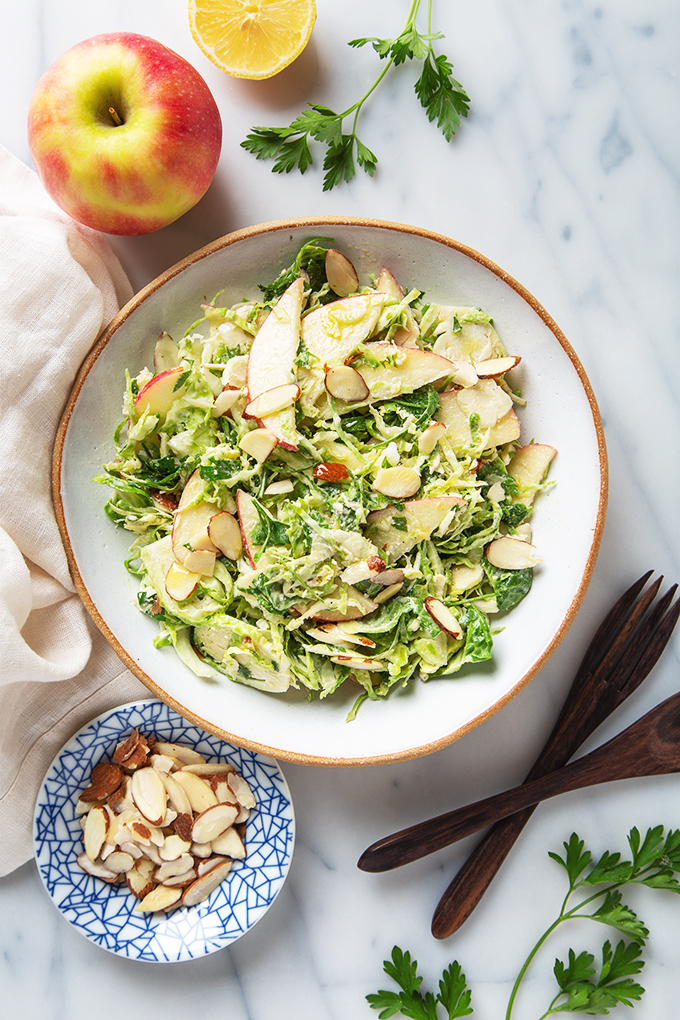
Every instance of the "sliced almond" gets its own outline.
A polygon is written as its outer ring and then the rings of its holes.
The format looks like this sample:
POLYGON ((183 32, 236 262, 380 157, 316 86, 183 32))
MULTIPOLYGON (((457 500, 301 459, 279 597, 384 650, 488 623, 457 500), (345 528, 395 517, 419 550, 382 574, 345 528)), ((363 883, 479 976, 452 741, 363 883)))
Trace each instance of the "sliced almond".
POLYGON ((133 860, 140 860, 143 856, 141 849, 138 845, 131 841, 125 841, 119 845, 119 849, 133 858, 133 860))
POLYGON ((294 490, 294 482, 290 479, 283 478, 273 482, 265 488, 263 495, 266 496, 272 496, 286 494, 294 490))
POLYGON ((328 249, 325 258, 325 268, 327 281, 332 291, 341 298, 354 294, 358 290, 359 284, 358 276, 355 268, 351 261, 342 253, 335 249, 328 249))
POLYGON ((241 450, 254 458, 259 463, 263 463, 278 443, 278 438, 265 428, 261 428, 250 431, 243 436, 239 442, 239 446, 241 450))
POLYGON ((216 867, 226 862, 226 858, 224 855, 212 856, 199 862, 196 868, 196 873, 198 877, 205 875, 216 867))
POLYGON ((191 805, 188 797, 184 789, 176 780, 173 775, 160 772, 159 774, 165 787, 170 804, 179 816, 183 814, 191 815, 191 805))
POLYGON ((132 772, 137 768, 147 763, 150 749, 146 742, 140 738, 133 751, 124 761, 120 766, 128 772, 132 772))
POLYGON ((211 806, 217 803, 217 799, 210 786, 199 777, 190 772, 179 771, 172 776, 181 785, 188 797, 192 810, 199 814, 211 806))
POLYGON ((157 881, 162 883, 167 879, 185 873, 193 867, 194 863, 192 855, 187 852, 176 859, 171 861, 166 861, 161 864, 156 871, 154 876, 157 881))
POLYGON ((515 570, 530 568, 541 562, 537 549, 531 544, 515 537, 503 537, 494 540, 486 547, 486 557, 490 563, 500 569, 515 570))
POLYGON ((188 813, 183 813, 178 815, 173 824, 175 832, 183 841, 190 843, 193 824, 193 816, 190 809, 188 813))
POLYGON ((99 860, 103 862, 106 861, 111 854, 117 852, 117 848, 115 844, 105 841, 100 851, 99 856, 99 860))
POLYGON ((249 809, 256 807, 256 800, 251 788, 245 779, 237 773, 229 775, 227 781, 230 788, 233 792, 242 806, 249 809))
POLYGON ((319 624, 319 626, 305 631, 309 636, 325 643, 345 648, 349 645, 354 644, 369 648, 375 648, 375 642, 365 636, 356 634, 349 634, 336 625, 332 624, 319 624))
POLYGON ((388 668, 384 663, 378 660, 353 656, 342 656, 340 655, 331 657, 330 662, 353 669, 372 671, 383 671, 388 668))
POLYGON ((203 811, 194 821, 192 831, 193 841, 197 843, 209 843, 233 824, 239 813, 238 806, 226 803, 219 803, 203 811))
POLYGON ((120 765, 124 764, 125 760, 134 752, 141 739, 139 731, 136 727, 128 737, 117 745, 112 757, 114 762, 120 765))
POLYGON ((238 827, 240 825, 245 825, 245 824, 250 816, 251 809, 247 807, 241 806, 239 813, 236 818, 234 823, 234 827, 238 827))
POLYGON ((100 862, 90 860, 86 852, 81 852, 76 859, 76 862, 81 869, 89 875, 103 880, 109 882, 114 882, 118 880, 118 874, 112 871, 100 862))
POLYGON ((159 867, 164 863, 159 854, 158 849, 154 844, 150 843, 146 845, 140 844, 144 856, 159 867))
POLYGON ((194 857, 202 858, 208 858, 212 853, 212 847, 211 843, 192 843, 191 852, 194 857))
POLYGON ((206 777, 227 775, 235 772, 235 768, 231 763, 225 762, 204 762, 183 766, 181 771, 191 773, 205 778, 206 777))
POLYGON ((313 476, 318 482, 335 484, 336 483, 346 481, 349 477, 349 472, 346 466, 338 462, 324 462, 316 465, 313 470, 313 476))
POLYGON ((412 468, 401 466, 379 469, 374 479, 372 489, 392 498, 403 499, 411 497, 420 489, 421 483, 420 475, 412 468))
POLYGON ((133 773, 130 786, 131 795, 141 814, 154 826, 158 826, 162 823, 166 810, 167 796, 165 786, 162 779, 157 771, 151 767, 145 767, 138 770, 133 773))
POLYGON ((172 888, 162 885, 158 885, 139 902, 135 908, 136 912, 155 912, 164 911, 179 903, 182 896, 182 891, 178 888, 172 888))
POLYGON ((521 360, 521 356, 507 356, 487 360, 479 362, 474 366, 477 374, 478 378, 496 378, 506 373, 519 364, 521 360))
POLYGON ((369 397, 370 393, 369 387, 358 371, 347 365, 340 365, 329 369, 326 373, 325 382, 326 389, 331 396, 347 403, 352 403, 364 401, 369 397))
POLYGON ((90 861, 94 862, 98 857, 106 837, 110 822, 109 816, 106 810, 100 806, 94 806, 86 816, 84 828, 84 839, 85 851, 90 861))
POLYGON ((229 786, 226 777, 211 777, 211 787, 215 793, 219 803, 238 804, 237 798, 229 786))
POLYGON ((232 826, 219 836, 212 842, 212 846, 214 853, 223 854, 235 860, 240 860, 246 858, 246 850, 242 839, 237 830, 232 826))
POLYGON ((426 609, 431 617, 444 632, 457 639, 462 638, 464 632, 457 618, 447 606, 441 600, 431 597, 427 597, 424 603, 426 609))
POLYGON ((179 813, 172 808, 167 806, 163 820, 160 827, 164 830, 172 826, 178 814, 179 813))
POLYGON ((379 604, 383 604, 395 595, 403 588, 403 582, 390 585, 381 592, 374 596, 374 601, 379 604))
POLYGON ((427 455, 433 451, 446 431, 446 425, 440 422, 436 422, 428 426, 420 435, 418 439, 418 449, 421 454, 427 455))
POLYGON ((212 417, 220 417, 226 414, 234 405, 241 395, 240 389, 225 388, 215 397, 212 410, 212 417))
POLYGON ((160 754, 154 754, 149 757, 149 765, 160 773, 169 774, 176 766, 175 760, 168 755, 160 754))
POLYGON ((198 877, 198 870, 194 867, 192 867, 186 871, 178 875, 165 878, 163 884, 168 887, 175 888, 180 887, 182 888, 192 883, 198 877))
POLYGON ((395 584, 403 582, 404 578, 404 573, 402 569, 398 568, 390 568, 371 575, 369 579, 372 583, 382 585, 388 587, 395 584))
POLYGON ((199 763, 206 761, 205 757, 199 752, 190 747, 170 742, 157 741, 154 746, 154 753, 163 754, 179 761, 182 765, 199 763))
POLYGON ((477 586, 484 579, 484 572, 482 566, 475 566, 471 567, 461 564, 451 568, 449 580, 451 589, 456 592, 466 591, 477 586))
POLYGON ((159 855, 163 861, 172 861, 176 860, 189 851, 191 844, 191 840, 188 841, 183 839, 175 833, 167 836, 163 844, 159 849, 159 855))
POLYGON ((247 404, 244 411, 244 417, 259 419, 278 413, 284 409, 289 407, 300 397, 300 387, 294 383, 287 383, 264 391, 247 404))
POLYGON ((100 762, 93 768, 90 780, 90 786, 80 794, 80 801, 91 802, 102 800, 115 792, 121 785, 123 778, 123 774, 118 764, 111 762, 100 762))
POLYGON ((115 850, 106 857, 106 867, 111 871, 117 874, 123 874, 128 872, 133 866, 135 862, 135 858, 129 853, 119 850, 115 850))
POLYGON ((184 906, 193 906, 208 898, 211 894, 222 882, 227 877, 232 866, 232 861, 227 861, 212 869, 206 874, 199 878, 185 889, 182 895, 182 902, 184 906))
POLYGON ((195 590, 201 578, 201 573, 190 570, 173 560, 165 576, 164 586, 167 593, 173 600, 180 602, 190 597, 195 590))
POLYGON ((143 859, 135 864, 126 874, 126 882, 129 889, 137 899, 142 899, 151 892, 155 885, 152 875, 154 868, 153 862, 147 859, 143 859))
POLYGON ((132 821, 126 827, 129 834, 129 838, 133 841, 144 847, 151 844, 151 830, 149 826, 139 821, 132 821))
POLYGON ((208 532, 210 539, 223 555, 234 562, 242 556, 243 546, 241 531, 237 520, 230 512, 222 511, 211 518, 208 525, 208 532))

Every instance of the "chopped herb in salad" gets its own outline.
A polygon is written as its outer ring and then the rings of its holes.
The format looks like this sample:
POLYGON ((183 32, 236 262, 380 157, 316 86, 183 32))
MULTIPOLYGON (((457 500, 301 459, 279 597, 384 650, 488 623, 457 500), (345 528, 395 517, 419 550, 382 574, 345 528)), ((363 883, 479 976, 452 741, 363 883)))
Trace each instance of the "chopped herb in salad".
POLYGON ((405 291, 387 267, 362 285, 351 262, 325 238, 305 243, 291 266, 262 288, 262 298, 221 307, 218 295, 181 339, 162 332, 155 344, 152 367, 126 379, 123 420, 114 433, 116 456, 97 479, 114 489, 105 510, 114 523, 136 534, 126 565, 140 580, 139 607, 160 624, 157 646, 170 646, 199 678, 224 677, 274 694, 300 687, 324 699, 348 680, 359 688, 350 719, 364 700, 384 698, 395 685, 453 675, 462 667, 492 658, 492 615, 509 610, 528 594, 539 555, 532 543, 530 519, 535 495, 544 487, 554 448, 539 443, 522 444, 516 410, 525 403, 505 377, 521 360, 507 354, 488 314, 478 308, 431 304, 418 288, 405 291))

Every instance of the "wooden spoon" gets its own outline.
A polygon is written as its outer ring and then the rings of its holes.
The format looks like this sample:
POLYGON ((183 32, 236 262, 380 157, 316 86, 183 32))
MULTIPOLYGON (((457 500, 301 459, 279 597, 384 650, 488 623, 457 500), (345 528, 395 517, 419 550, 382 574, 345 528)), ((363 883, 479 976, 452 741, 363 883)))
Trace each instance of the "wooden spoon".
POLYGON ((596 750, 568 765, 534 781, 417 824, 379 840, 363 853, 358 863, 360 869, 369 872, 382 872, 417 860, 520 810, 561 793, 621 779, 680 772, 680 692, 669 698, 632 725, 596 750))

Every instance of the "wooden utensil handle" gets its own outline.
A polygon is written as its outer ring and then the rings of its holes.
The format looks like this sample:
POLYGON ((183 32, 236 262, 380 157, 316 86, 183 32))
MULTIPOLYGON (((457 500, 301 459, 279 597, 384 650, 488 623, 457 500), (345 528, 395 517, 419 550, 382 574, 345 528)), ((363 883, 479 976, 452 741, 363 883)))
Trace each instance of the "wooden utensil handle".
POLYGON ((363 854, 358 863, 360 869, 371 872, 380 872, 409 863, 470 835, 500 819, 505 818, 560 793, 620 779, 678 771, 680 767, 674 759, 664 759, 650 752, 648 745, 652 728, 667 716, 672 727, 677 726, 680 709, 680 695, 675 695, 601 747, 573 763, 532 782, 415 825, 378 841, 363 854))
POLYGON ((534 805, 496 822, 469 855, 443 894, 433 917, 431 931, 436 939, 446 939, 464 923, 477 906, 513 847, 522 830, 535 810, 534 805))

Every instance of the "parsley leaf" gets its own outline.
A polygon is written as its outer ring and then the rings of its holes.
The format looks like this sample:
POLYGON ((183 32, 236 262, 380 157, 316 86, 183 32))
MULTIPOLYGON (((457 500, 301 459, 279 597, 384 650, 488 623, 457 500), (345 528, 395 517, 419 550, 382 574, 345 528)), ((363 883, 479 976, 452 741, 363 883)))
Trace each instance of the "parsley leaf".
POLYGON ((452 65, 444 55, 435 56, 430 49, 425 57, 422 73, 415 85, 415 91, 427 115, 430 122, 436 121, 446 140, 450 142, 460 124, 460 118, 468 116, 469 106, 469 98, 461 85, 452 76, 452 65))
POLYGON ((355 177, 357 165, 372 177, 377 167, 377 156, 358 138, 357 125, 361 109, 392 67, 415 60, 423 63, 421 73, 414 86, 415 92, 430 122, 436 122, 447 142, 451 141, 463 117, 468 117, 470 99, 461 84, 452 77, 453 66, 445 55, 435 53, 433 43, 444 35, 430 30, 432 0, 428 2, 427 31, 422 33, 417 26, 416 21, 422 0, 413 0, 404 29, 394 38, 363 37, 350 40, 349 45, 354 48, 371 45, 384 65, 379 75, 360 99, 341 112, 337 112, 323 105, 310 103, 288 126, 273 127, 261 126, 253 128, 240 145, 259 159, 273 160, 273 173, 289 173, 296 169, 303 173, 314 163, 309 138, 326 146, 323 162, 323 191, 329 191, 343 182, 348 183, 355 177), (345 129, 345 122, 352 127, 345 129))
POLYGON ((577 955, 570 948, 567 966, 559 960, 555 960, 554 973, 561 992, 552 1003, 551 1012, 566 1012, 608 1015, 610 1010, 621 1003, 633 1007, 633 1000, 640 1000, 645 989, 631 978, 644 968, 644 962, 639 959, 641 947, 634 943, 619 942, 614 953, 608 940, 602 948, 602 965, 599 978, 595 981, 594 956, 585 952, 577 955), (557 1004, 562 995, 568 998, 557 1004))
POLYGON ((414 1020, 438 1020, 437 1005, 441 1004, 446 1011, 446 1017, 450 1020, 470 1015, 473 1011, 470 1007, 471 993, 466 986, 466 978, 456 960, 445 970, 439 983, 439 990, 436 996, 428 990, 423 997, 420 988, 423 978, 417 974, 417 961, 411 959, 410 953, 394 946, 390 960, 383 963, 385 973, 394 980, 402 991, 396 992, 384 990, 365 996, 372 1009, 381 1010, 378 1020, 387 1020, 399 1013, 414 1020))

